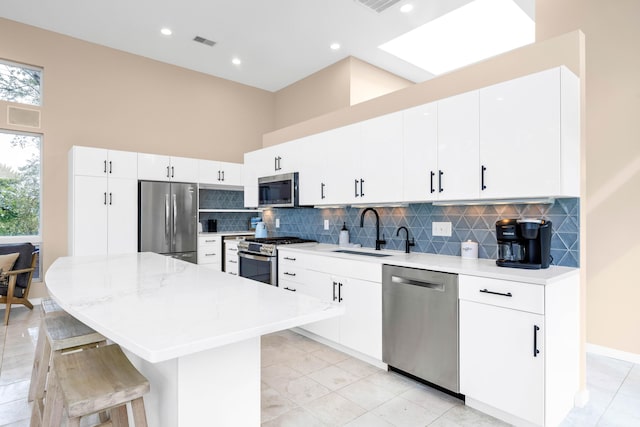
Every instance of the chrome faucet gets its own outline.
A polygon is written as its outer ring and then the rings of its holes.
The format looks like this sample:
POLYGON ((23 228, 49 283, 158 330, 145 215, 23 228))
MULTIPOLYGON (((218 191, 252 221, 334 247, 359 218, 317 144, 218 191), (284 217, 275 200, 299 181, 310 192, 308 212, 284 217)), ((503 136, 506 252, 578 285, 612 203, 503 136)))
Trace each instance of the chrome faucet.
POLYGON ((360 222, 361 229, 364 225, 364 220, 365 214, 369 211, 373 212, 375 216, 376 220, 376 233, 375 250, 380 250, 382 245, 386 244, 386 240, 381 240, 379 231, 380 227, 380 221, 379 216, 377 212, 374 208, 369 207, 364 210, 361 215, 360 222))
POLYGON ((410 248, 411 246, 415 246, 415 242, 414 238, 409 239, 409 232, 407 228, 408 227, 402 226, 397 229, 397 234, 395 235, 399 236, 401 230, 404 230, 406 234, 405 245, 405 253, 410 253, 410 248))

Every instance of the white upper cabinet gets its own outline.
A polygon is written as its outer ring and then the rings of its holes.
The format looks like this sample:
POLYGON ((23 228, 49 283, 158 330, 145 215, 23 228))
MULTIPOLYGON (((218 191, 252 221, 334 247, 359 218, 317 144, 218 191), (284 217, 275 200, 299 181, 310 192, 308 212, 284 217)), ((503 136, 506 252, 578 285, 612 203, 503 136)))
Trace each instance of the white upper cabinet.
POLYGON ((137 178, 137 156, 135 152, 130 152, 104 149, 87 147, 74 146, 72 152, 75 175, 112 177, 121 178, 137 178))
POLYGON ((483 172, 482 198, 502 198, 568 195, 578 196, 577 187, 579 176, 578 160, 579 152, 579 85, 577 77, 563 67, 544 71, 484 88, 480 90, 480 161, 483 172))
POLYGON ((354 186, 356 178, 360 180, 359 196, 357 189, 354 193, 356 197, 351 201, 364 203, 391 202, 396 202, 400 200, 402 195, 403 171, 402 167, 403 151, 403 119, 402 112, 396 112, 362 122, 360 147, 359 152, 360 173, 354 177, 354 186))
POLYGON ((434 186, 439 200, 458 200, 475 199, 479 197, 480 178, 479 155, 479 110, 478 91, 472 91, 438 101, 437 127, 438 139, 438 169, 434 177, 434 186))
POLYGON ((403 111, 404 140, 403 159, 403 201, 428 201, 437 200, 438 194, 436 189, 438 168, 437 156, 438 152, 437 103, 434 102, 403 111))
POLYGON ((138 153, 138 178, 144 180, 166 181, 185 182, 197 182, 198 178, 198 163, 197 159, 178 157, 174 157, 143 153, 138 153))
POLYGON ((220 186, 242 186, 243 180, 243 164, 205 160, 198 160, 198 183, 220 186))

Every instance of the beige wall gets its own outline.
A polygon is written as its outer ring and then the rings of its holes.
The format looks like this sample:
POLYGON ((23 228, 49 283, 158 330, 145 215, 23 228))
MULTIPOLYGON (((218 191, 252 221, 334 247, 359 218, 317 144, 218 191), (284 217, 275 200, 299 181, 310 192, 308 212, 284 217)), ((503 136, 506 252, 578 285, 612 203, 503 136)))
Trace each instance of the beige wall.
POLYGON ((351 70, 350 87, 350 105, 356 104, 414 85, 414 83, 352 56, 350 59, 351 70))
MULTIPOLYGON (((209 76, 6 20, 0 18, 0 58, 44 68, 43 86, 42 127, 37 131, 43 134, 43 264, 46 269, 54 259, 67 253, 67 152, 72 145, 80 145, 239 162, 243 161, 243 153, 260 147, 263 133, 274 129, 274 94, 209 76)), ((6 102, 0 102, 0 128, 33 131, 29 129, 6 125, 6 102)), ((33 291, 34 298, 44 293, 43 284, 37 284, 33 291)))
POLYGON ((636 277, 640 258, 640 227, 636 226, 640 204, 640 58, 639 50, 640 42, 640 2, 636 0, 619 0, 612 2, 593 0, 537 0, 537 38, 542 39, 580 27, 586 36, 586 142, 587 182, 586 225, 588 244, 587 260, 587 342, 640 355, 640 281, 636 277))

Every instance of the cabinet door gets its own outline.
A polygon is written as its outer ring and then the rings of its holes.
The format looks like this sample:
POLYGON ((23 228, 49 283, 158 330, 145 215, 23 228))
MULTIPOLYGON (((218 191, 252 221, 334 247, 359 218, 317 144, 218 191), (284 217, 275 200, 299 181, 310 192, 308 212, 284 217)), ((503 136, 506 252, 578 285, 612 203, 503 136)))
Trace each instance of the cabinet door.
POLYGON ((404 173, 403 180, 403 201, 429 201, 437 199, 437 180, 438 166, 437 157, 438 149, 437 104, 435 102, 403 111, 404 144, 403 155, 403 169, 404 173))
POLYGON ((94 176, 107 176, 108 168, 107 153, 107 149, 102 149, 87 147, 73 146, 73 175, 94 176))
POLYGON ((258 199, 258 166, 262 157, 260 151, 252 151, 244 154, 243 182, 244 190, 244 206, 248 208, 253 208, 258 207, 259 200, 258 199))
MULTIPOLYGON (((323 301, 334 302, 334 288, 337 299, 337 282, 335 285, 330 275, 318 272, 309 272, 307 283, 297 283, 296 286, 303 293, 317 298, 323 301)), ((301 326, 315 334, 335 342, 339 342, 339 318, 332 318, 301 326)))
POLYGON ((238 163, 222 162, 218 162, 218 166, 220 171, 221 178, 221 182, 223 185, 234 186, 242 186, 243 182, 243 165, 238 163))
POLYGON ((198 183, 203 184, 219 184, 220 178, 220 171, 219 162, 208 160, 204 160, 200 159, 202 160, 198 160, 198 183))
POLYGON ((538 425, 544 425, 544 359, 545 355, 544 340, 544 317, 540 315, 478 303, 460 300, 460 392, 467 396, 538 425), (534 357, 534 340, 539 353, 534 357))
POLYGON ((170 166, 170 158, 167 156, 158 155, 143 153, 138 153, 138 179, 144 180, 163 181, 168 181, 171 179, 170 166))
POLYGON ((198 168, 197 159, 181 157, 170 157, 170 180, 176 182, 195 183, 198 179, 198 168))
POLYGON ((319 205, 324 204, 326 183, 325 178, 327 171, 328 160, 330 156, 318 135, 313 135, 301 139, 304 145, 303 154, 299 160, 300 167, 299 171, 299 203, 304 206, 319 205))
POLYGON ((127 178, 136 180, 138 176, 137 173, 137 153, 124 151, 109 150, 107 154, 107 169, 109 178, 127 178))
POLYGON ((133 179, 109 178, 108 183, 108 219, 107 250, 109 254, 133 253, 137 252, 138 225, 138 189, 137 180, 133 179))
POLYGON ((342 300, 341 304, 345 304, 345 314, 340 318, 340 343, 347 347, 351 348, 379 360, 382 360, 382 295, 381 284, 352 278, 345 279, 333 276, 332 281, 338 283, 339 289, 338 293, 342 300))
POLYGON ((481 192, 481 197, 487 198, 527 197, 547 196, 560 194, 560 164, 561 160, 560 133, 561 114, 560 95, 560 69, 556 68, 491 86, 480 90, 480 162, 486 169, 484 173, 484 183, 486 187, 481 192))
POLYGON ((399 202, 402 197, 403 170, 402 166, 403 150, 403 132, 402 111, 374 118, 362 123, 362 135, 360 147, 360 173, 361 177, 360 188, 360 201, 365 203, 370 202, 399 202))
POLYGON ((319 137, 320 143, 329 154, 325 161, 323 179, 325 196, 323 204, 342 204, 360 202, 359 192, 360 166, 360 150, 361 124, 355 124, 323 132, 319 137))
POLYGON ((473 91, 438 101, 438 170, 436 174, 437 190, 439 200, 456 200, 475 199, 479 197, 480 177, 479 152, 479 110, 478 91, 473 91))
POLYGON ((108 213, 107 204, 108 196, 107 177, 75 176, 73 187, 73 218, 71 226, 73 235, 70 255, 102 255, 107 253, 107 232, 108 222, 107 217, 108 213))

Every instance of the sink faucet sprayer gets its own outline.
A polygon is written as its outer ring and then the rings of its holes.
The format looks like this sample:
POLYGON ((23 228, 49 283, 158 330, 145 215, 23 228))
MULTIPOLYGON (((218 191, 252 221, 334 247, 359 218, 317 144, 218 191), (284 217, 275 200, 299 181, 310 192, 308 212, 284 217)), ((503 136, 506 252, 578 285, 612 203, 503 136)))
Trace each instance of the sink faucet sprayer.
POLYGON ((411 246, 415 246, 415 242, 414 238, 409 239, 409 232, 407 228, 408 227, 402 226, 397 229, 397 234, 395 235, 399 236, 401 230, 404 230, 406 234, 405 245, 405 253, 410 253, 410 248, 411 246))
POLYGON ((365 214, 369 211, 373 212, 375 216, 376 220, 376 233, 375 250, 380 250, 382 245, 386 244, 386 240, 380 240, 380 221, 379 216, 377 212, 374 208, 369 207, 364 210, 361 215, 360 222, 361 229, 364 225, 364 220, 365 214))

